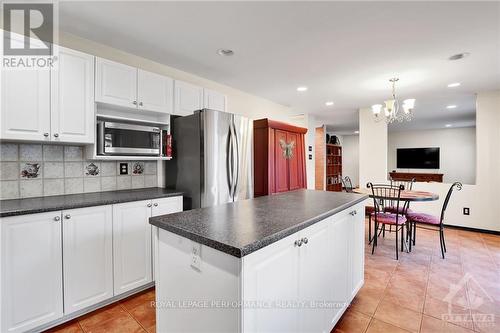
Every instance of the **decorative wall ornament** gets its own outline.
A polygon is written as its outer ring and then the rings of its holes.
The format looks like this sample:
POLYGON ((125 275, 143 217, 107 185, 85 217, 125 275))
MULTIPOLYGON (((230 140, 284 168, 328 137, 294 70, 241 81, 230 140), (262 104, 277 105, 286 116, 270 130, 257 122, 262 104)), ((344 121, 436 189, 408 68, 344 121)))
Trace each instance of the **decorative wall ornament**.
POLYGON ((144 173, 144 163, 142 162, 134 162, 133 166, 132 167, 132 173, 136 175, 140 175, 144 173))
POLYGON ((36 178, 39 176, 40 164, 38 163, 25 163, 25 164, 22 169, 21 173, 21 177, 26 178, 36 178))
POLYGON ((295 141, 293 141, 287 144, 283 139, 280 139, 280 147, 282 148, 283 152, 283 157, 286 159, 291 159, 293 156, 293 150, 295 146, 295 141))
POLYGON ((99 167, 95 164, 93 163, 89 163, 85 168, 85 174, 88 176, 95 176, 99 175, 100 169, 99 171, 99 167))

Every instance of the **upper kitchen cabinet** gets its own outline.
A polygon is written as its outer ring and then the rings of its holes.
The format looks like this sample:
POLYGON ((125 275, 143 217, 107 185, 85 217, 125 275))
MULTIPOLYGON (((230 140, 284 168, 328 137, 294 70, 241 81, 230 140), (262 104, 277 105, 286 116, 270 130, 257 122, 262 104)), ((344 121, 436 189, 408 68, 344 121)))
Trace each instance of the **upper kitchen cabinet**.
POLYGON ((94 142, 94 126, 95 122, 94 115, 94 57, 84 53, 65 48, 60 47, 59 56, 59 63, 57 69, 51 72, 51 82, 52 100, 51 123, 52 141, 90 143, 94 142))
POLYGON ((173 81, 171 78, 101 58, 96 58, 96 66, 95 101, 111 105, 135 109, 167 113, 172 113, 173 103, 173 81))
POLYGON ((115 105, 132 108, 137 108, 137 69, 133 67, 101 58, 96 58, 96 70, 95 93, 95 101, 115 105))
POLYGON ((204 108, 220 111, 226 111, 226 96, 216 91, 211 90, 207 89, 204 89, 204 108))
POLYGON ((138 108, 153 111, 169 113, 172 113, 173 105, 173 81, 171 78, 139 69, 137 74, 138 104, 138 108))
POLYGON ((50 118, 51 114, 50 101, 50 71, 46 70, 2 70, 1 99, 1 139, 44 141, 50 141, 50 118))
POLYGON ((194 111, 202 109, 204 104, 203 101, 203 88, 198 86, 194 85, 181 81, 176 80, 174 84, 174 114, 177 115, 184 116, 192 114, 194 111))

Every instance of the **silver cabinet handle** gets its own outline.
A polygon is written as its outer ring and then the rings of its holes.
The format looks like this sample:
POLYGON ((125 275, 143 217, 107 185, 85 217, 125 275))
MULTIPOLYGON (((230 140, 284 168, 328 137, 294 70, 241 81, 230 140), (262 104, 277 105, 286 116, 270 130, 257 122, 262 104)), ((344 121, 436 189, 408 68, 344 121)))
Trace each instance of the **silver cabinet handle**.
POLYGON ((152 207, 152 205, 153 204, 149 203, 147 205, 148 208, 152 207))
POLYGON ((54 221, 60 221, 60 216, 55 216, 54 219, 54 221))
POLYGON ((158 207, 158 203, 154 203, 153 205, 154 207, 158 207))
POLYGON ((356 211, 351 211, 349 214, 352 216, 356 215, 356 211))
POLYGON ((65 219, 71 219, 71 215, 70 214, 66 214, 65 217, 65 219))
POLYGON ((43 133, 44 137, 48 137, 49 135, 49 133, 44 133, 44 135, 43 133))
POLYGON ((296 240, 294 243, 294 245, 299 247, 302 246, 302 242, 303 242, 301 238, 300 240, 296 240))
POLYGON ((55 138, 59 137, 59 134, 58 133, 54 133, 53 135, 55 138))
POLYGON ((303 244, 307 244, 308 242, 308 238, 306 237, 302 239, 303 244))
POLYGON ((143 106, 143 102, 139 102, 139 106, 143 106))
POLYGON ((134 100, 132 103, 132 104, 137 105, 137 101, 134 100))

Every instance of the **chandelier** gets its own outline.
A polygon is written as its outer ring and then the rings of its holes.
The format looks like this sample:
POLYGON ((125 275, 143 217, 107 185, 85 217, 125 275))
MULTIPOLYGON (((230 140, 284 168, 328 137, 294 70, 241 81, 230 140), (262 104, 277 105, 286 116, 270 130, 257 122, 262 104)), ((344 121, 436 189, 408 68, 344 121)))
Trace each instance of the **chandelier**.
POLYGON ((415 104, 415 99, 408 99, 404 100, 401 105, 396 95, 395 86, 397 81, 399 81, 399 78, 392 78, 389 80, 392 84, 392 99, 389 99, 384 102, 385 105, 379 104, 372 105, 372 111, 374 115, 375 121, 380 121, 384 118, 387 124, 392 123, 396 121, 400 122, 412 120, 414 106, 415 104), (382 116, 382 109, 384 112, 384 116, 382 116))

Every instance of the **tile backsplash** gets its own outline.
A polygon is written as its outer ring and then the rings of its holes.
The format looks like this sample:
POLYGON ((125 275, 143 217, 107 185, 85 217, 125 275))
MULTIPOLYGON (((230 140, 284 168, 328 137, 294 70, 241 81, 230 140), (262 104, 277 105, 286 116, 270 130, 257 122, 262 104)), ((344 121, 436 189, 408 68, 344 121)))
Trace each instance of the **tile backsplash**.
POLYGON ((83 147, 75 146, 52 145, 13 143, 0 143, 0 199, 10 199, 80 193, 152 187, 157 187, 157 161, 106 161, 84 160, 83 147), (119 163, 126 163, 128 172, 124 175, 120 174, 119 163))

